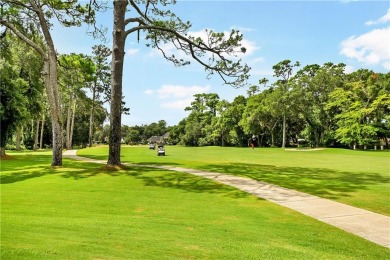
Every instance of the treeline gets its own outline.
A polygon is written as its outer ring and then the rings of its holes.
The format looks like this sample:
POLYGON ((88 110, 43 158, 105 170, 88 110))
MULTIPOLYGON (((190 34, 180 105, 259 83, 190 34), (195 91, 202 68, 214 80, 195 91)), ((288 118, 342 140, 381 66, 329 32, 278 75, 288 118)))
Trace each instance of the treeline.
POLYGON ((170 130, 169 143, 191 146, 219 145, 226 146, 247 146, 252 137, 255 137, 258 145, 284 147, 290 145, 302 144, 313 147, 341 147, 372 148, 376 145, 383 145, 389 149, 390 125, 390 74, 378 73, 365 69, 361 69, 352 73, 346 73, 344 64, 325 63, 324 65, 307 65, 299 70, 299 63, 292 64, 288 59, 273 66, 274 74, 276 80, 272 85, 267 85, 269 81, 265 78, 260 80, 258 85, 251 86, 247 92, 247 96, 238 96, 231 102, 219 98, 218 94, 212 93, 194 95, 194 101, 185 110, 191 113, 170 130))
MULTIPOLYGON (((172 127, 168 126, 167 125, 165 120, 161 120, 150 124, 146 124, 133 126, 122 125, 121 137, 121 142, 125 144, 137 145, 140 144, 147 144, 150 137, 155 136, 162 136, 167 133, 171 131, 172 127)), ((106 125, 102 128, 97 130, 94 136, 94 142, 98 144, 105 144, 109 142, 109 136, 110 126, 106 125)))

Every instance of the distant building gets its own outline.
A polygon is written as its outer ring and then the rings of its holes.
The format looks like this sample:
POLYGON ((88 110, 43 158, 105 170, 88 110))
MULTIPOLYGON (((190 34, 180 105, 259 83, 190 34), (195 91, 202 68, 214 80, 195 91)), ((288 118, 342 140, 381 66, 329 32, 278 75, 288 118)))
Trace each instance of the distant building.
POLYGON ((164 140, 162 136, 153 136, 151 137, 147 140, 149 144, 150 143, 154 143, 163 142, 164 140))
POLYGON ((160 136, 153 136, 148 139, 147 138, 148 143, 166 143, 166 142, 169 137, 169 132, 165 133, 164 135, 160 136))

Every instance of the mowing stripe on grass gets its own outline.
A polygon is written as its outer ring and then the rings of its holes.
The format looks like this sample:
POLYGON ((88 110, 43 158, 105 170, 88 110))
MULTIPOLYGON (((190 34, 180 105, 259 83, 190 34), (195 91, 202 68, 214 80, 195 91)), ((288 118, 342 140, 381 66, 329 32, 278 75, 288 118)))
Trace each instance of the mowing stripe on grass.
MULTIPOLYGON (((284 188, 279 186, 246 178, 224 174, 171 166, 149 165, 143 165, 143 167, 150 167, 173 171, 188 173, 210 179, 239 189, 246 192, 309 216, 378 244, 385 247, 390 248, 390 217, 382 215, 347 205, 326 199, 289 189, 284 188)), ((105 164, 105 160, 98 160, 82 157, 76 155, 77 150, 64 151, 64 156, 73 159, 105 164)), ((140 167, 140 165, 123 163, 127 166, 135 166, 140 167)))

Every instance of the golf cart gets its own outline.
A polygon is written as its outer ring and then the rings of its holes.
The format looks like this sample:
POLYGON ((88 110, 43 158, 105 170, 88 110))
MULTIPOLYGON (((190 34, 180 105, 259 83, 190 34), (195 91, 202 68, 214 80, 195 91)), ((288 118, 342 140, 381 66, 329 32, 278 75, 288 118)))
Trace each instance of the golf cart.
POLYGON ((158 156, 165 156, 165 151, 164 144, 158 144, 157 153, 158 156))
POLYGON ((156 146, 156 143, 150 143, 149 146, 149 150, 155 150, 156 146))

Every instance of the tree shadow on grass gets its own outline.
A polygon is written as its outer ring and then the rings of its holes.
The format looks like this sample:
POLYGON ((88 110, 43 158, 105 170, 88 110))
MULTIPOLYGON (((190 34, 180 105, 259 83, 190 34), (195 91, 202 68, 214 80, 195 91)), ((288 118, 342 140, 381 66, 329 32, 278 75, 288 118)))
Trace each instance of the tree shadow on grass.
MULTIPOLYGON (((65 178, 72 178, 76 180, 93 177, 102 174, 114 177, 123 176, 128 176, 136 179, 142 181, 143 185, 153 187, 158 187, 183 190, 187 192, 204 193, 222 194, 229 197, 236 198, 241 198, 251 196, 251 195, 232 187, 213 181, 201 177, 179 172, 159 169, 151 167, 137 166, 108 167, 104 165, 93 169, 78 171, 72 171, 64 173, 61 176, 65 178)), ((81 162, 75 162, 74 167, 79 163, 84 164, 81 162)))
POLYGON ((157 169, 150 168, 151 172, 145 172, 145 167, 141 167, 138 171, 142 171, 142 174, 131 174, 136 178, 143 181, 145 186, 154 186, 167 188, 171 188, 183 190, 188 192, 205 193, 216 193, 223 194, 229 197, 240 198, 252 196, 249 194, 224 184, 219 183, 205 178, 185 173, 173 171, 164 171, 157 169), (153 173, 154 170, 157 173, 153 173))
MULTIPOLYGON (((48 175, 56 175, 65 178, 79 180, 96 177, 100 175, 108 175, 112 177, 125 176, 131 177, 136 179, 142 181, 143 185, 153 187, 158 187, 182 190, 188 192, 221 194, 225 196, 236 198, 246 197, 251 195, 231 187, 200 177, 184 173, 164 170, 150 167, 140 166, 107 167, 106 165, 91 163, 64 158, 62 167, 58 167, 54 168, 50 167, 51 155, 41 155, 37 156, 20 156, 12 163, 4 164, 2 168, 3 171, 0 177, 0 182, 2 185, 15 183, 41 177, 48 175)), ((160 163, 160 165, 172 165, 172 163, 160 163)))
POLYGON ((335 171, 335 170, 320 168, 289 167, 255 164, 230 163, 219 165, 208 165, 200 168, 203 170, 251 178, 256 180, 274 184, 287 188, 292 189, 330 199, 335 199, 343 197, 348 197, 352 193, 362 190, 367 190, 368 186, 381 184, 390 182, 390 178, 377 173, 357 172, 335 171))
POLYGON ((1 163, 1 167, 0 184, 8 184, 22 181, 43 176, 50 172, 51 155, 47 155, 37 154, 34 155, 28 154, 25 155, 13 156, 12 160, 8 160, 1 163))
POLYGON ((10 162, 3 163, 1 169, 2 171, 0 177, 0 184, 10 184, 35 178, 41 177, 46 175, 55 174, 60 174, 68 171, 77 176, 78 172, 82 173, 80 176, 91 174, 92 176, 95 175, 98 164, 89 164, 64 158, 63 161, 63 166, 59 167, 50 167, 51 163, 52 155, 32 155, 28 154, 23 156, 15 156, 14 160, 10 162))

